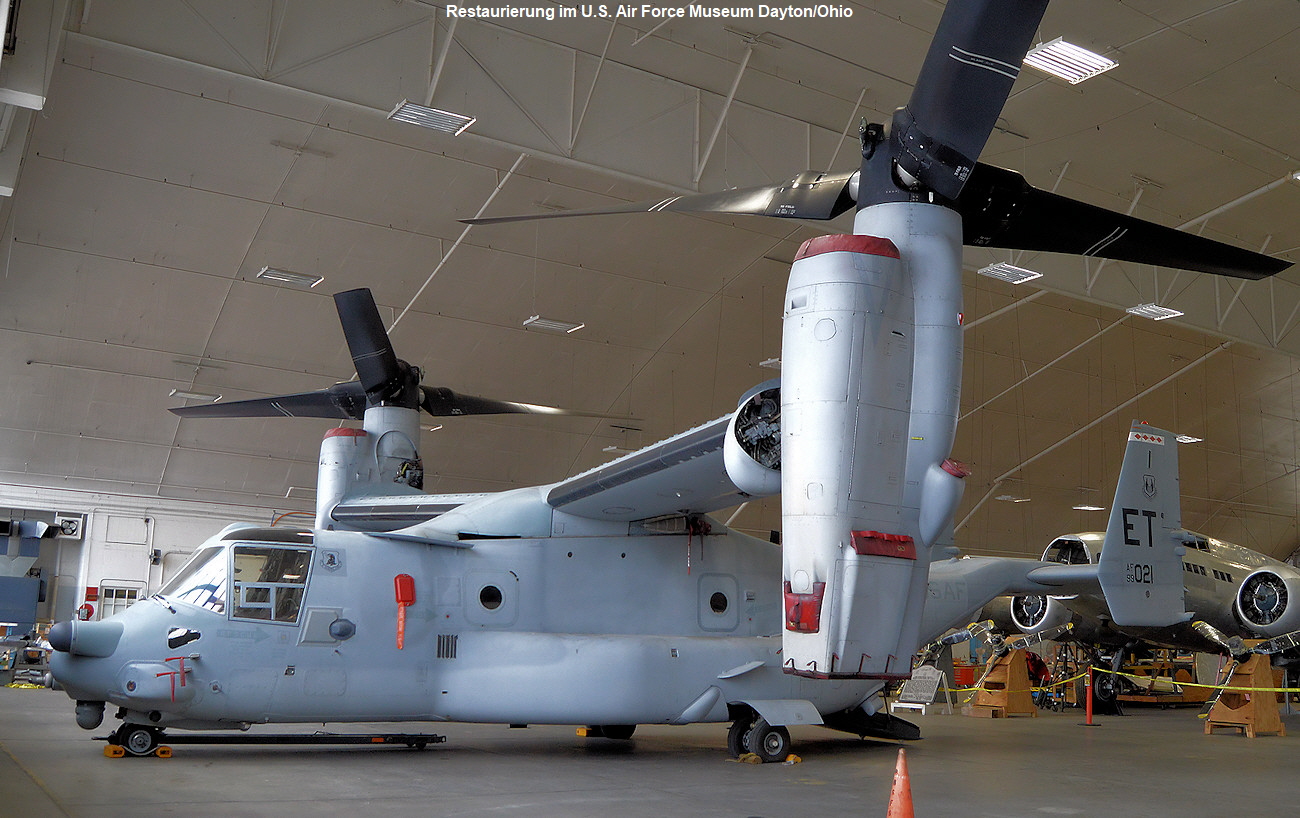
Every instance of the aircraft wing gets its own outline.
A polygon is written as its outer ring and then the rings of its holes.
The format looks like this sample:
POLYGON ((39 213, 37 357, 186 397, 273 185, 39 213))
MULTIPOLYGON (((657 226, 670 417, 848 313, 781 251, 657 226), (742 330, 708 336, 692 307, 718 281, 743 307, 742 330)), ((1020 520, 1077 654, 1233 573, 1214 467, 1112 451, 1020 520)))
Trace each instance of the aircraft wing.
POLYGON ((591 470, 550 486, 545 501, 555 509, 573 515, 594 519, 629 521, 681 513, 705 513, 733 506, 750 499, 750 495, 740 491, 728 476, 723 459, 724 438, 731 418, 727 415, 591 470))
POLYGON ((1098 566, 1094 564, 1068 564, 1046 563, 1039 567, 1031 570, 1026 574, 1027 579, 1039 585, 1039 591, 1055 595, 1094 594, 1101 592, 1098 566))

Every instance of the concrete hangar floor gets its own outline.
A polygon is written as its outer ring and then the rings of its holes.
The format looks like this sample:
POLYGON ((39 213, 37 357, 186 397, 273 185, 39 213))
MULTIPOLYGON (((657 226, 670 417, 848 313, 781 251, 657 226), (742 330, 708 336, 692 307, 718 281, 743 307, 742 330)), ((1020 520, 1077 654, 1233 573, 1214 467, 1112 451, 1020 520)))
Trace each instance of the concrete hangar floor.
MULTIPOLYGON (((105 758, 101 743, 74 725, 71 702, 59 691, 0 688, 0 815, 15 818, 109 818, 170 815, 198 818, 376 816, 516 816, 548 818, 703 816, 885 815, 897 753, 895 744, 862 741, 815 727, 791 730, 801 763, 753 765, 732 762, 725 756, 725 725, 641 726, 631 742, 578 738, 573 728, 426 724, 329 726, 331 730, 429 732, 447 735, 447 742, 418 751, 399 747, 279 747, 176 745, 173 758, 105 758)), ((1300 798, 1295 783, 1300 761, 1294 738, 1263 736, 1252 740, 1228 731, 1205 737, 1195 709, 1130 709, 1125 717, 1096 717, 1097 727, 1083 727, 1081 711, 993 720, 931 714, 916 717, 926 738, 906 745, 917 817, 1104 815, 1218 816, 1239 811, 1263 815, 1295 815, 1300 798)), ((1290 735, 1300 735, 1300 715, 1286 717, 1290 735)))

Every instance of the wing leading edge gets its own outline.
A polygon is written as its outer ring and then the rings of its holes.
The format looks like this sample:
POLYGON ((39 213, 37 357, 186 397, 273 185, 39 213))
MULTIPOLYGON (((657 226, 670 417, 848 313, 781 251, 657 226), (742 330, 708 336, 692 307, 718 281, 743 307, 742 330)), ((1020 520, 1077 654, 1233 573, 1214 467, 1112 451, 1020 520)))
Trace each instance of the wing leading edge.
POLYGON ((553 485, 546 494, 546 502, 556 510, 591 519, 630 521, 683 513, 707 513, 739 504, 753 497, 738 488, 728 475, 723 458, 725 438, 731 416, 727 415, 553 485))

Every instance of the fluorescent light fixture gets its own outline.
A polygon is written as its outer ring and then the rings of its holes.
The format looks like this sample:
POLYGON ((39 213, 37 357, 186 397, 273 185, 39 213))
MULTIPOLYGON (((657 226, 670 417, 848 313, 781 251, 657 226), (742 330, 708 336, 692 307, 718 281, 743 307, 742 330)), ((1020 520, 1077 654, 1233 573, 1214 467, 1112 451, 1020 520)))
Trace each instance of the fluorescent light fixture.
POLYGON ((1195 443, 1204 441, 1202 438, 1189 435, 1182 434, 1176 436, 1177 442, 1185 444, 1195 443))
POLYGON ((427 428, 427 431, 432 432, 440 431, 444 428, 443 424, 439 424, 434 426, 427 428))
POLYGON ((264 266, 257 274, 257 278, 278 283, 313 288, 323 281, 323 276, 302 273, 280 269, 268 266, 264 266))
POLYGON ((1073 509, 1083 511, 1096 511, 1105 510, 1105 508, 1099 506, 1083 504, 1073 506, 1073 509))
POLYGON ((763 368, 767 368, 779 370, 781 369, 781 360, 778 356, 761 361, 758 365, 763 368))
POLYGON ((602 448, 602 452, 622 455, 631 454, 634 450, 614 445, 610 445, 602 448))
POLYGON ((1117 62, 1098 54, 1067 42, 1058 37, 1050 42, 1036 46, 1027 53, 1024 60, 1025 64, 1051 75, 1064 79, 1071 84, 1076 84, 1116 67, 1117 62))
POLYGON ((1181 311, 1159 305, 1154 303, 1147 303, 1131 307, 1126 310, 1127 313, 1152 319, 1158 321, 1184 315, 1185 314, 1181 311))
POLYGON ((525 327, 569 334, 581 329, 585 327, 585 323, 576 323, 544 318, 538 315, 533 315, 522 323, 525 327))
POLYGON ((220 400, 222 396, 219 394, 206 393, 179 389, 172 389, 169 396, 190 400, 197 400, 209 402, 214 402, 220 400))
POLYGON ((980 275, 997 279, 1013 284, 1019 284, 1042 277, 1042 273, 1015 266, 1004 261, 984 267, 976 272, 980 275))
POLYGON ((1020 503, 1029 502, 1031 498, 1022 498, 1011 495, 1001 495, 994 498, 996 500, 1015 503, 1020 503))
POLYGON ((389 119, 413 124, 458 136, 477 120, 477 118, 412 103, 404 99, 387 115, 389 119))

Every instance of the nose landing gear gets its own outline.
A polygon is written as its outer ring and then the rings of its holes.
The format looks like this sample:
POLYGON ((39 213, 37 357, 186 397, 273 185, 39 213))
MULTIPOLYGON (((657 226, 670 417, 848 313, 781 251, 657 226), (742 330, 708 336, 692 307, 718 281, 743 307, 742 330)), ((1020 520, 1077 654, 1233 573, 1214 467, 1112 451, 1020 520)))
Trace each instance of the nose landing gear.
POLYGON ((160 729, 131 723, 123 723, 111 736, 109 740, 110 744, 121 746, 127 754, 134 756, 144 756, 153 755, 158 748, 163 734, 160 729))

